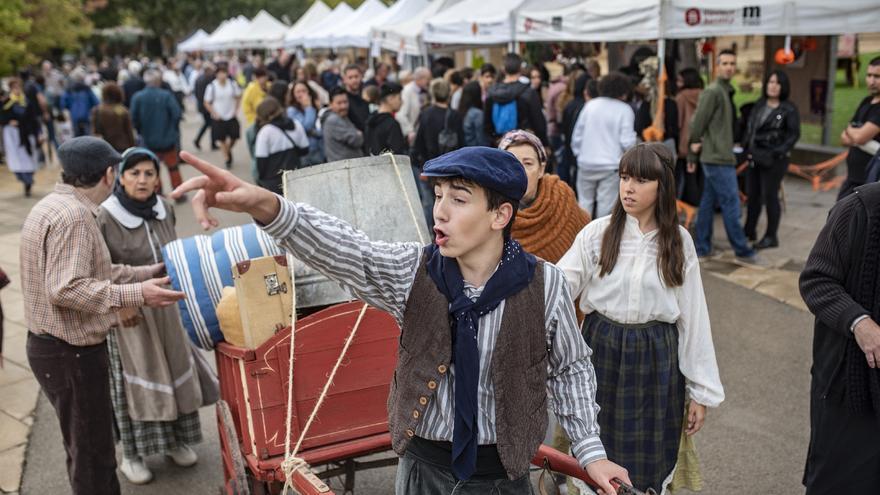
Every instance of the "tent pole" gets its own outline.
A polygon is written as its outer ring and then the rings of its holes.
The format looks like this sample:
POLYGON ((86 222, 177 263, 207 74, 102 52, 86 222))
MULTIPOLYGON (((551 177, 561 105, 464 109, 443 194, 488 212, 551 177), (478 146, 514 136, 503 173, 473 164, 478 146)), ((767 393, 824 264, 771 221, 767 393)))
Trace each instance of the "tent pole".
POLYGON ((838 36, 833 35, 829 36, 828 75, 825 106, 825 112, 823 117, 822 134, 822 145, 826 146, 830 146, 833 123, 834 93, 836 84, 837 60, 838 36))

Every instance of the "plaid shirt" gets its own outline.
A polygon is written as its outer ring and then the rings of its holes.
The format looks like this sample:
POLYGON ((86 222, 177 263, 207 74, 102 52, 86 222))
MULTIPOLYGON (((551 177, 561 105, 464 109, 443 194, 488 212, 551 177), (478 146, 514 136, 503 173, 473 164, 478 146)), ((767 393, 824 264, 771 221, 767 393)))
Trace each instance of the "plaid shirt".
POLYGON ((134 267, 112 264, 109 252, 95 220, 98 206, 73 186, 57 183, 54 191, 43 199, 31 210, 22 228, 20 257, 25 310, 29 330, 36 334, 49 334, 75 346, 95 345, 104 341, 109 330, 116 322, 116 310, 125 307, 141 307, 144 301, 140 282, 150 278, 150 266, 134 267))

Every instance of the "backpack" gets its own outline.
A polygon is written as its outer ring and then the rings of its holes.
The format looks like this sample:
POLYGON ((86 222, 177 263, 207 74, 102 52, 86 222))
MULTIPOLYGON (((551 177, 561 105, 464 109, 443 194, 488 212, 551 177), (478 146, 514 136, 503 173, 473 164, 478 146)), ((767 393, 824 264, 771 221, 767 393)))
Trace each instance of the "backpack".
POLYGON ((518 128, 518 116, 517 103, 518 97, 507 103, 499 103, 495 102, 492 107, 492 121, 496 135, 503 135, 507 132, 518 128))
POLYGON ((459 149, 460 145, 459 140, 458 133, 448 127, 448 123, 451 110, 447 109, 444 120, 444 126, 438 135, 438 153, 443 154, 459 149))

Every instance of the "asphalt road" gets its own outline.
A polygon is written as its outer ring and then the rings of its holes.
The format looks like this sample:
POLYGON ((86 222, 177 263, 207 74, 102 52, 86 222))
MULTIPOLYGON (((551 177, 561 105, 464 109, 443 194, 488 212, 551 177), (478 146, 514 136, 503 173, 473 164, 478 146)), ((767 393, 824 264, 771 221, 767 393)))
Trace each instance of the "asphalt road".
MULTIPOLYGON (((705 275, 704 280, 721 374, 728 398, 718 410, 710 410, 705 427, 696 437, 705 482, 704 495, 744 493, 802 494, 800 480, 807 447, 810 350, 812 327, 811 315, 739 286, 705 275)), ((218 494, 222 481, 215 415, 213 407, 200 411, 205 441, 194 447, 200 458, 196 466, 183 470, 161 456, 146 460, 156 476, 152 483, 138 487, 121 480, 123 494, 136 495, 159 494, 218 494)), ((54 411, 41 394, 28 450, 21 493, 25 495, 70 493, 66 477, 64 449, 54 411)), ((358 473, 355 493, 363 495, 393 493, 394 467, 358 473)), ((182 237, 200 232, 189 207, 178 207, 178 234, 182 237)), ((243 177, 249 176, 249 160, 244 146, 240 142, 236 149, 235 173, 243 177)), ((200 117, 190 112, 184 125, 184 149, 192 149, 191 140, 200 117)), ((241 214, 219 214, 224 225, 240 224, 249 220, 241 214)), ((222 164, 218 153, 205 152, 203 156, 222 164)), ((192 176, 192 169, 184 167, 184 176, 192 176)))

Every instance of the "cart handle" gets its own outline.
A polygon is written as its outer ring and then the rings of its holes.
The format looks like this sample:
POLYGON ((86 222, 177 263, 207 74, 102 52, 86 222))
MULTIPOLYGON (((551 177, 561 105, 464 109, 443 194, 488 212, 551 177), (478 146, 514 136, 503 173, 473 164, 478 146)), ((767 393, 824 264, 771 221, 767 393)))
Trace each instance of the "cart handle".
POLYGON ((541 444, 531 463, 534 465, 550 469, 552 471, 576 478, 577 478, 594 487, 599 485, 589 476, 585 470, 574 457, 563 453, 549 446, 541 444))

